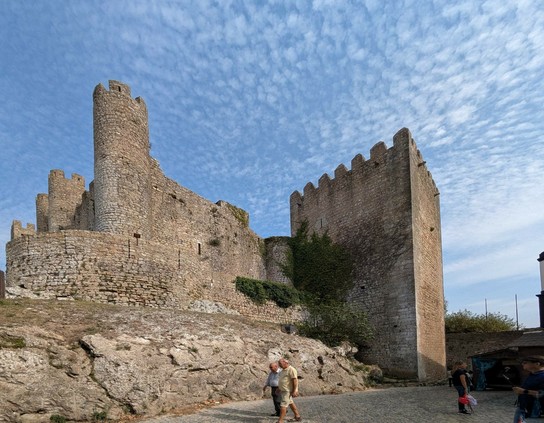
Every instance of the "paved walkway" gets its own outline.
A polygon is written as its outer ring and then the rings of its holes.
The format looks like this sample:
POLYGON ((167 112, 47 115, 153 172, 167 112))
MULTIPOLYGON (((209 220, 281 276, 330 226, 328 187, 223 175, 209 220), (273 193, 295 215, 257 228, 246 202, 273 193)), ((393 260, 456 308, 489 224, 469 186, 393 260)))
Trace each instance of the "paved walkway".
MULTIPOLYGON (((296 402, 304 422, 309 423, 417 423, 455 423, 460 422, 483 423, 509 423, 513 419, 515 395, 510 391, 486 391, 473 393, 479 402, 472 415, 457 414, 456 391, 452 388, 445 386, 435 387, 410 387, 379 389, 346 394, 308 397, 298 397, 296 402)), ((235 402, 203 410, 195 414, 183 416, 168 416, 146 419, 145 423, 274 423, 278 419, 269 415, 274 410, 270 399, 245 402, 235 402)), ((292 418, 293 414, 289 409, 287 418, 292 418)))

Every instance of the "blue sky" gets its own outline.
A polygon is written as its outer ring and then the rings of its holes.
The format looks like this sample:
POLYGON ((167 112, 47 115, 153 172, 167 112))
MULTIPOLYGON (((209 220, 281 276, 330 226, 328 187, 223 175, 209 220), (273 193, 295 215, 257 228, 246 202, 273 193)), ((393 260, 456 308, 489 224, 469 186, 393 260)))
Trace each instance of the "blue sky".
MULTIPOLYGON (((131 85, 133 97, 142 96, 148 105, 152 153, 167 176, 211 201, 226 200, 249 211, 251 228, 263 237, 289 234, 289 195, 327 172, 330 176, 341 162, 347 165, 358 152, 368 158, 370 148, 381 139, 391 146, 393 136, 401 127, 409 127, 441 193, 445 293, 449 311, 467 309, 477 313, 490 312, 505 314, 515 319, 517 294, 519 323, 531 328, 539 325, 537 295, 541 289, 537 257, 544 249, 544 2, 530 0, 382 1, 178 1, 0 0, 0 152, 0 245, 9 241, 11 221, 35 222, 35 194, 47 191, 47 177, 52 168, 83 175, 88 183, 93 179, 92 92, 96 85, 114 79, 131 85)), ((5 248, 0 249, 0 268, 5 269, 5 248)))

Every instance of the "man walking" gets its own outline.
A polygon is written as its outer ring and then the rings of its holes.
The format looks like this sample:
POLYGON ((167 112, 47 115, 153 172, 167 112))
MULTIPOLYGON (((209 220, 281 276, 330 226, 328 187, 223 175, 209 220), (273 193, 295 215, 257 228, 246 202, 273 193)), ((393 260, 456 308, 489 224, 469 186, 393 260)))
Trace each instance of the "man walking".
POLYGON ((279 377, 281 370, 276 362, 272 362, 269 366, 270 371, 264 386, 263 387, 263 396, 268 385, 271 389, 271 394, 275 410, 275 413, 271 416, 280 416, 280 398, 278 389, 279 377))
POLYGON ((525 379, 520 387, 513 387, 513 391, 518 395, 517 408, 514 417, 513 423, 524 423, 539 417, 540 411, 540 404, 538 400, 544 389, 544 356, 530 356, 521 360, 523 370, 529 372, 529 376, 525 379))
POLYGON ((290 366, 288 361, 282 357, 278 362, 278 363, 282 370, 280 374, 278 388, 280 396, 280 413, 278 423, 283 423, 287 412, 287 408, 289 405, 295 416, 295 421, 303 421, 293 400, 293 399, 299 395, 298 386, 298 376, 297 371, 294 367, 290 366))

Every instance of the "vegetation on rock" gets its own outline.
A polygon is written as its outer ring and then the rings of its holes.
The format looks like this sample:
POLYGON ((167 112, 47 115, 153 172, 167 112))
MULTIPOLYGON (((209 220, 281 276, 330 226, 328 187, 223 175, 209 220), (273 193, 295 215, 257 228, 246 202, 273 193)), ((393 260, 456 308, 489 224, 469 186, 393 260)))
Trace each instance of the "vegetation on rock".
POLYGON ((272 301, 282 308, 286 308, 303 303, 305 294, 287 285, 275 282, 259 280, 242 277, 237 277, 235 281, 236 285, 236 289, 244 294, 257 304, 263 304, 268 301, 272 301))

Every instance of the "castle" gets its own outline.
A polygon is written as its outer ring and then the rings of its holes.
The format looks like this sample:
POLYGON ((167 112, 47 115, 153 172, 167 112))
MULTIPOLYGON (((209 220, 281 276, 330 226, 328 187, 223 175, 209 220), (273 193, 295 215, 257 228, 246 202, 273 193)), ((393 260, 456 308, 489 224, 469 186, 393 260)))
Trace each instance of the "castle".
MULTIPOLYGON (((129 85, 109 80, 109 90, 100 84, 94 90, 94 178, 87 191, 84 177, 74 174, 68 179, 60 169, 50 171, 47 194, 38 194, 36 200, 36 226, 13 221, 11 239, 6 248, 6 285, 29 295, 158 307, 187 308, 197 300, 213 301, 248 317, 288 323, 299 318, 299 310, 278 308, 274 304, 256 305, 236 290, 233 281, 238 276, 289 283, 281 271, 288 248, 286 237, 259 238, 249 227, 249 216, 245 211, 224 201, 210 202, 166 177, 150 153, 147 107, 141 98, 132 98, 129 85)), ((377 336, 362 352, 364 361, 379 364, 387 373, 426 380, 440 379, 445 376, 444 318, 440 219, 438 191, 408 130, 404 128, 394 136, 394 146, 388 149, 382 141, 372 147, 368 161, 358 154, 352 161, 350 170, 340 164, 332 180, 326 173, 319 180, 319 185, 307 184, 302 195, 295 191, 290 198, 292 235, 304 220, 318 233, 327 232, 334 241, 348 249, 355 261, 355 286, 348 299, 366 311, 377 336)))

